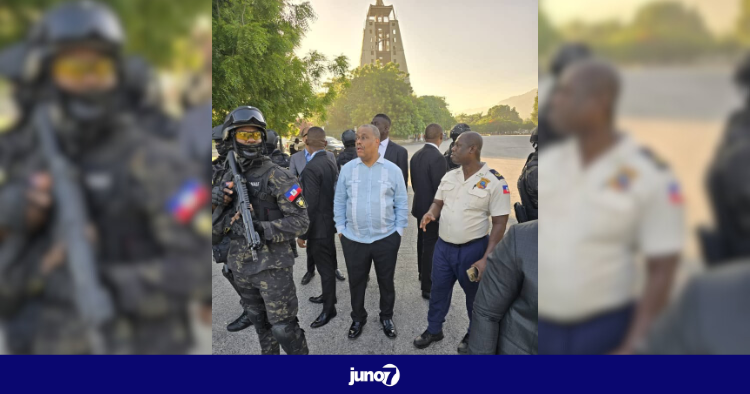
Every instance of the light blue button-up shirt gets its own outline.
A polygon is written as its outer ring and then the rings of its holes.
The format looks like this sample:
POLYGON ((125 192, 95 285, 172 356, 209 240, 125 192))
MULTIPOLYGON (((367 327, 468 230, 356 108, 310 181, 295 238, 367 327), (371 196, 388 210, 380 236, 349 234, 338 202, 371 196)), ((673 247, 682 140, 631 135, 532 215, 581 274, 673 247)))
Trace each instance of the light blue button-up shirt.
POLYGON ((367 167, 360 158, 354 159, 341 168, 335 193, 334 206, 334 219, 338 232, 353 241, 369 244, 387 237, 397 231, 401 236, 408 223, 408 199, 406 187, 401 169, 393 163, 381 157, 371 167, 367 167))
POLYGON ((321 152, 325 152, 325 150, 324 149, 313 152, 315 153, 310 154, 307 149, 304 149, 304 153, 306 160, 306 162, 309 162, 317 153, 321 152))

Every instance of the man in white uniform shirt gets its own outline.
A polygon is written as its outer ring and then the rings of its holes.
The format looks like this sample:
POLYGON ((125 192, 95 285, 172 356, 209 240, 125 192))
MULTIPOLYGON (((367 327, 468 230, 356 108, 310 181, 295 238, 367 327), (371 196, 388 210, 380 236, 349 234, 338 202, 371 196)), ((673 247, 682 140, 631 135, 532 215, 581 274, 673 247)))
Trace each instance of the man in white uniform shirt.
POLYGON ((554 128, 572 136, 564 142, 544 150, 540 156, 539 215, 542 220, 539 231, 539 354, 580 354, 631 353, 644 336, 652 322, 667 302, 683 242, 683 215, 682 196, 677 182, 665 165, 627 136, 614 131, 614 114, 619 88, 618 74, 610 65, 593 59, 574 64, 565 71, 553 96, 550 117, 554 128), (643 293, 637 303, 635 293, 636 258, 641 255, 645 256, 648 275, 643 293))

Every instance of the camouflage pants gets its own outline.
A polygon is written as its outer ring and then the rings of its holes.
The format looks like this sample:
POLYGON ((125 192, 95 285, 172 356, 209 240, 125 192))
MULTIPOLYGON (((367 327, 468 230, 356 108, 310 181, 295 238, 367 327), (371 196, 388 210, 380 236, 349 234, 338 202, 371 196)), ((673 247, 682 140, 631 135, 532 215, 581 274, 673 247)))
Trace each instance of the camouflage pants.
POLYGON ((298 301, 292 273, 292 266, 287 268, 266 270, 254 275, 247 276, 241 275, 235 275, 235 281, 241 293, 245 310, 253 322, 260 341, 262 354, 280 354, 280 345, 287 354, 309 354, 304 332, 299 326, 297 318, 298 308, 298 301))

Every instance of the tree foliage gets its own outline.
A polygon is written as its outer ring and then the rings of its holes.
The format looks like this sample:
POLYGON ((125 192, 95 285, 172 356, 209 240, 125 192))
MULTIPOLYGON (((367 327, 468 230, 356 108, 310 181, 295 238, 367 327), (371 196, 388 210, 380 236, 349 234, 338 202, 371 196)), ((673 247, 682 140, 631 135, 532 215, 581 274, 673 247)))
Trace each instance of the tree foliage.
POLYGON ((530 120, 536 125, 538 125, 538 94, 536 95, 534 103, 533 110, 530 116, 530 120))
POLYGON ((344 55, 330 61, 314 50, 301 59, 294 53, 316 15, 309 2, 298 3, 286 0, 214 0, 212 10, 213 32, 213 125, 220 124, 231 110, 241 105, 252 105, 258 107, 264 114, 269 127, 284 135, 291 133, 295 122, 300 118, 311 117, 316 114, 325 114, 324 107, 335 97, 340 80, 348 68, 348 62, 344 55), (326 75, 332 75, 331 81, 324 83, 326 75))
MULTIPOLYGON (((204 0, 159 1, 155 0, 98 0, 103 3, 109 4, 119 15, 127 35, 126 52, 140 54, 156 65, 169 66, 179 50, 176 44, 180 39, 187 38, 196 21, 196 16, 202 14, 208 16, 209 4, 204 0)), ((23 39, 31 27, 50 7, 63 2, 62 0, 3 0, 0 4, 0 48, 23 39)))
POLYGON ((425 124, 437 123, 445 130, 449 130, 455 123, 457 123, 450 111, 444 97, 432 96, 421 96, 417 98, 420 110, 420 114, 425 124))
POLYGON ((746 48, 750 46, 750 0, 741 0, 741 5, 740 16, 737 22, 736 34, 738 42, 746 48))
POLYGON ((518 134, 525 133, 532 130, 536 125, 532 119, 524 121, 520 116, 514 107, 506 105, 498 105, 488 109, 486 116, 482 113, 472 114, 461 114, 456 116, 456 120, 461 123, 466 123, 470 126, 472 130, 484 134, 518 134))

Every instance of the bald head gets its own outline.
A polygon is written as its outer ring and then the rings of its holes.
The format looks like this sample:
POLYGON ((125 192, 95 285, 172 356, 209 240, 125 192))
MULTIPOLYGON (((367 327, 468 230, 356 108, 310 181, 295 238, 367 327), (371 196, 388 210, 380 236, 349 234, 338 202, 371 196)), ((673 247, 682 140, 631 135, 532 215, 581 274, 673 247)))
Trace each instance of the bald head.
POLYGON ((326 136, 325 132, 322 128, 318 127, 310 127, 307 132, 307 139, 306 146, 310 148, 313 151, 319 150, 325 148, 326 144, 326 136))
POLYGON ((478 158, 481 153, 483 143, 483 139, 479 133, 472 131, 462 133, 459 137, 466 146, 470 148, 472 147, 476 149, 478 158))
POLYGON ((610 64, 601 60, 593 59, 578 61, 566 69, 563 73, 554 89, 550 107, 550 120, 554 128, 568 134, 584 134, 611 129, 613 124, 616 105, 620 90, 620 82, 617 70, 610 64))
POLYGON ((464 166, 473 162, 475 163, 480 161, 483 142, 481 135, 472 131, 467 131, 459 135, 452 149, 451 158, 454 163, 464 166))

